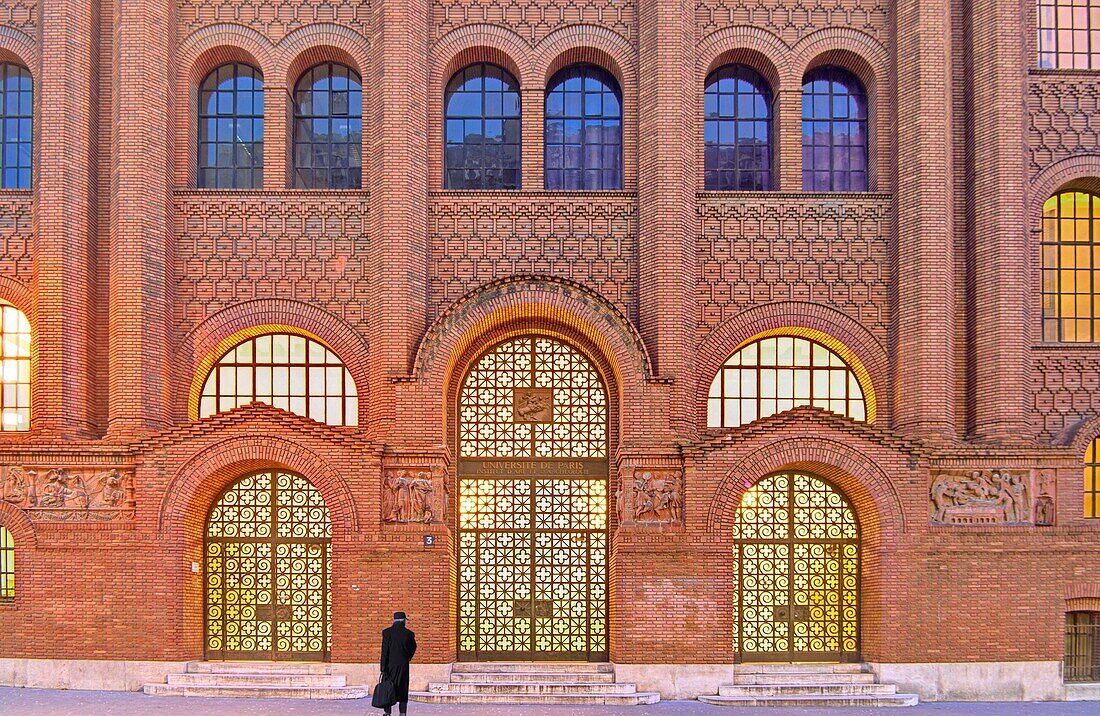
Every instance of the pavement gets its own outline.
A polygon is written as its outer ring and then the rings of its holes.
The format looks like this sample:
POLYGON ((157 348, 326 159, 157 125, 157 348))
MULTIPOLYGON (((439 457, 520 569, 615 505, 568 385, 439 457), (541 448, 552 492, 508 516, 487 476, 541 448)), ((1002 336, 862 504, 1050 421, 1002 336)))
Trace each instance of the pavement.
MULTIPOLYGON (((380 716, 381 711, 371 708, 369 700, 324 701, 154 697, 139 693, 94 691, 0 688, 0 716, 244 716, 345 716, 380 716)), ((408 716, 888 716, 1100 716, 1100 702, 928 703, 908 708, 765 708, 712 706, 693 701, 665 701, 652 706, 623 707, 577 706, 459 706, 410 703, 408 716)))

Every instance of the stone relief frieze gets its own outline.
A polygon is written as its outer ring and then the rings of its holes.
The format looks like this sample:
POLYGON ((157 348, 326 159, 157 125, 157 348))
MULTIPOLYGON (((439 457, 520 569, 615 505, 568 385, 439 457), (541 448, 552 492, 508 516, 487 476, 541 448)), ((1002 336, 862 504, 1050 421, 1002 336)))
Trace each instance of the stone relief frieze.
POLYGON ((944 525, 1026 525, 1049 526, 1054 522, 1054 475, 1044 473, 1037 478, 1030 470, 974 470, 940 473, 933 479, 930 490, 932 508, 931 523, 944 525))
POLYGON ((19 466, 2 468, 3 482, 2 499, 9 504, 26 511, 33 521, 88 522, 130 521, 135 517, 133 473, 117 469, 80 471, 60 467, 44 469, 19 466))
POLYGON ((631 476, 628 472, 622 478, 620 487, 615 496, 616 509, 620 524, 642 526, 677 525, 683 524, 683 475, 681 470, 661 468, 655 469, 635 468, 631 476))
POLYGON ((441 478, 434 478, 431 469, 400 468, 385 470, 382 485, 382 521, 388 524, 408 524, 413 523, 428 524, 442 522, 446 491, 441 478))

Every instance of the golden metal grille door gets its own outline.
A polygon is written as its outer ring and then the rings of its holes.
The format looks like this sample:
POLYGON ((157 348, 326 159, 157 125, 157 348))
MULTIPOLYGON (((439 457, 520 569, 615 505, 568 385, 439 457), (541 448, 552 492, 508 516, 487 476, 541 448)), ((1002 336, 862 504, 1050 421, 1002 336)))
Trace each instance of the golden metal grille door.
POLYGON ((859 661, 859 532, 855 514, 844 496, 820 478, 795 471, 766 476, 746 492, 739 507, 734 529, 735 547, 734 579, 737 598, 735 649, 743 661, 859 661))
POLYGON ((206 628, 205 655, 207 659, 298 660, 328 660, 331 650, 331 522, 321 494, 303 477, 285 472, 262 472, 244 477, 224 492, 209 515, 205 543, 205 606, 206 628))
POLYGON ((480 358, 467 375, 459 394, 459 445, 458 626, 460 660, 607 660, 607 566, 608 532, 607 394, 602 379, 588 358, 568 345, 544 337, 524 337, 501 343, 480 358))

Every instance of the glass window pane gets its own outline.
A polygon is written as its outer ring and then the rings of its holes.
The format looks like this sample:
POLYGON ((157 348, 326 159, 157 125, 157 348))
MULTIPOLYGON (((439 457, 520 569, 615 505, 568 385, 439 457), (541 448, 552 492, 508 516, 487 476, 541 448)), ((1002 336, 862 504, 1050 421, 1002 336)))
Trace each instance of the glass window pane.
POLYGON ((519 85, 509 73, 493 65, 481 63, 462 69, 449 81, 444 101, 447 132, 447 148, 444 154, 444 182, 447 189, 518 189, 518 172, 507 171, 519 165, 520 142, 519 129, 519 85))

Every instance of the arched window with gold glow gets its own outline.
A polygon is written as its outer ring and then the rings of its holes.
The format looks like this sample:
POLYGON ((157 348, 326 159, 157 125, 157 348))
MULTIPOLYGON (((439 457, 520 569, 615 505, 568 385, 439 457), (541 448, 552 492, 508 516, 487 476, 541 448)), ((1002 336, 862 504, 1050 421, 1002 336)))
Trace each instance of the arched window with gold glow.
POLYGON ((708 427, 737 427, 800 406, 814 406, 860 421, 873 420, 861 382, 851 365, 835 352, 821 343, 805 337, 784 335, 761 338, 743 345, 725 362, 713 380, 708 397, 708 427))
POLYGON ((0 300, 0 365, 2 369, 2 379, 0 387, 0 431, 27 431, 30 426, 31 400, 31 379, 30 375, 31 353, 31 329, 25 314, 10 303, 0 300))
POLYGON ((1089 518, 1100 518, 1100 436, 1092 440, 1086 449, 1084 460, 1084 517, 1089 518))
POLYGON ((0 526, 0 602, 14 600, 15 594, 15 574, 14 570, 15 550, 13 537, 8 529, 0 526))
POLYGON ((285 333, 272 333, 245 339, 226 352, 216 363, 206 378, 199 401, 199 417, 203 418, 257 401, 335 426, 358 426, 358 394, 350 373, 338 356, 321 342, 304 336, 285 333))
POLYGON ((1043 340, 1050 342, 1100 342, 1100 289, 1096 286, 1100 279, 1100 196, 1080 191, 1065 191, 1052 197, 1044 203, 1042 225, 1042 292, 1043 340))

